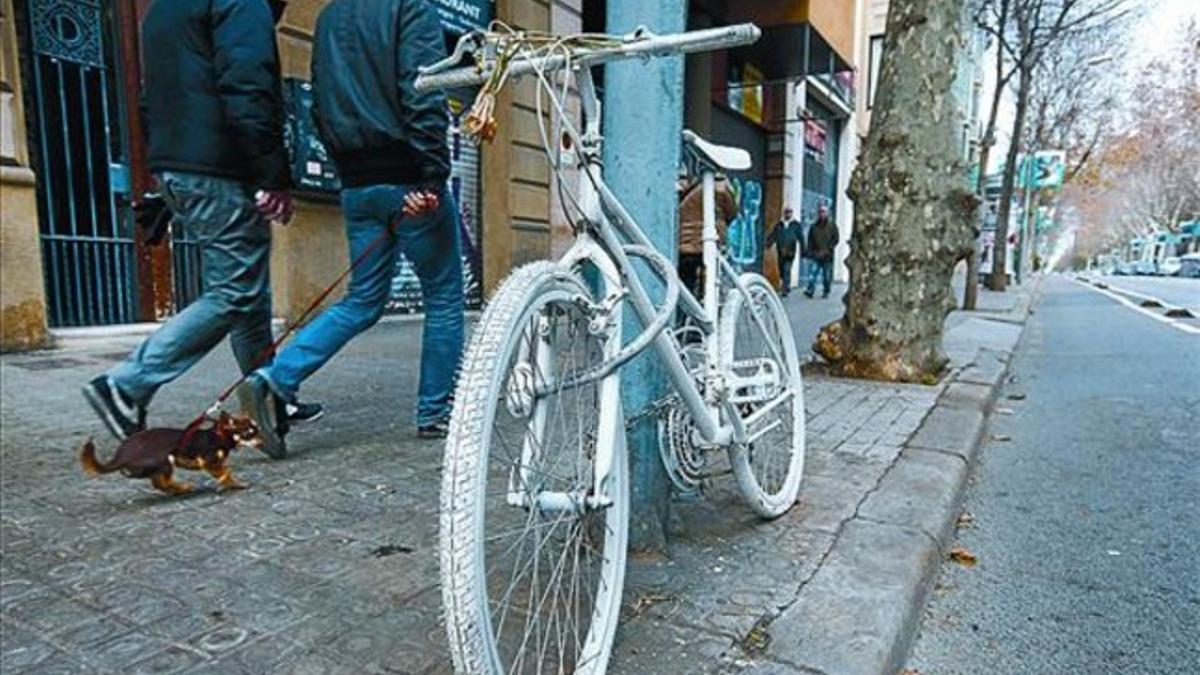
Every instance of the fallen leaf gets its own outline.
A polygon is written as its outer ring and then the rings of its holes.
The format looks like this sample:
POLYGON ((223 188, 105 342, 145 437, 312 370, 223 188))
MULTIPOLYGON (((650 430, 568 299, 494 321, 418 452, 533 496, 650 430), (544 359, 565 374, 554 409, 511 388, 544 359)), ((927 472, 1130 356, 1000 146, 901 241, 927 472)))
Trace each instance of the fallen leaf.
POLYGON ((921 671, 918 669, 906 669, 902 671, 901 670, 900 675, 921 675, 921 671))
POLYGON ((976 518, 969 512, 963 512, 957 519, 956 527, 961 529, 973 527, 976 518))
POLYGON ((1011 415, 1015 412, 1012 408, 1002 407, 996 407, 994 410, 995 414, 1002 415, 1011 415))
POLYGON ((949 559, 965 567, 974 567, 978 561, 977 556, 965 548, 961 547, 956 547, 950 551, 948 555, 949 559))
POLYGON ((1122 553, 1118 550, 1110 549, 1106 551, 1109 556, 1120 556, 1121 554, 1122 553))
POLYGON ((992 435, 991 439, 996 442, 1008 442, 1012 440, 1012 436, 1001 434, 992 435))
POLYGON ((1007 399, 1016 401, 1025 400, 1027 396, 1025 393, 1015 392, 1007 395, 1007 399))

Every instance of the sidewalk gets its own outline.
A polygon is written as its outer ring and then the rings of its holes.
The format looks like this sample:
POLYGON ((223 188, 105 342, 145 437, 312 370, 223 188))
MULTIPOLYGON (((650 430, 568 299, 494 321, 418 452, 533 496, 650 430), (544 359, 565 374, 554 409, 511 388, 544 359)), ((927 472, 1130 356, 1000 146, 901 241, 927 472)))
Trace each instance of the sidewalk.
MULTIPOLYGON (((245 453, 234 461, 236 474, 254 485, 249 491, 219 496, 206 491, 186 499, 162 498, 139 483, 116 477, 86 480, 75 462, 75 448, 91 434, 107 452, 113 445, 76 392, 79 384, 125 355, 138 338, 109 338, 73 343, 56 351, 2 357, 0 536, 0 654, 5 672, 292 673, 449 673, 440 620, 436 539, 441 444, 418 440, 412 427, 419 324, 383 323, 355 342, 305 389, 306 397, 327 404, 327 419, 291 437, 292 457, 282 463, 245 453)), ((940 474, 913 472, 914 461, 941 466, 949 456, 936 446, 979 435, 984 413, 962 414, 946 405, 986 397, 987 384, 1003 373, 1004 355, 978 351, 978 345, 1013 347, 1020 327, 976 316, 960 316, 946 342, 954 346, 958 380, 935 387, 892 385, 812 377, 806 383, 810 451, 798 506, 780 520, 762 524, 742 504, 730 479, 717 483, 707 501, 675 503, 667 558, 631 561, 612 673, 863 672, 905 644, 905 605, 871 590, 878 581, 919 602, 924 569, 937 563, 940 541, 933 513, 950 518, 958 493, 940 474), (924 529, 907 521, 914 516, 931 519, 924 529), (914 563, 911 551, 935 551, 914 563), (916 451, 914 435, 930 449, 916 451)), ((226 349, 220 349, 157 399, 152 421, 179 423, 195 414, 235 371, 226 349)), ((838 301, 811 301, 795 294, 787 300, 802 346, 842 310, 838 301)), ((952 458, 950 475, 965 478, 966 462, 952 458)))

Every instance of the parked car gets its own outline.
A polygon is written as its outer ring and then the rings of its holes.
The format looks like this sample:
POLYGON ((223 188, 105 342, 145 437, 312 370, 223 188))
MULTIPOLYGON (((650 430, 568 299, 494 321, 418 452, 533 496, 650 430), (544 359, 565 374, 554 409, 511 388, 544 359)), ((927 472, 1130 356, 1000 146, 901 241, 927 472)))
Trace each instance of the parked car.
POLYGON ((1128 276, 1134 273, 1132 263, 1125 261, 1120 261, 1115 264, 1113 271, 1113 274, 1117 276, 1128 276))
POLYGON ((1133 263, 1133 274, 1138 275, 1155 275, 1157 272, 1156 264, 1152 261, 1144 260, 1140 260, 1133 263))
POLYGON ((1189 278, 1195 278, 1200 279, 1200 253, 1192 253, 1180 257, 1180 268, 1177 276, 1189 278))
POLYGON ((1180 257, 1166 257, 1158 268, 1158 274, 1164 276, 1174 276, 1178 275, 1181 265, 1180 257))

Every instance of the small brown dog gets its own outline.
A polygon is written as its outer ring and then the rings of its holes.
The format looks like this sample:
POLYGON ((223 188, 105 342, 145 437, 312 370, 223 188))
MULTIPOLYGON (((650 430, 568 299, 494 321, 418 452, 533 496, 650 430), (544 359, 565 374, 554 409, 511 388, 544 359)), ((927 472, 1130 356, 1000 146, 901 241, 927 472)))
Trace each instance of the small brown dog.
POLYGON ((187 494, 195 488, 192 484, 176 482, 172 476, 175 468, 206 472, 216 480, 221 489, 247 487, 234 478, 226 463, 231 452, 241 446, 261 447, 263 441, 256 426, 250 418, 222 413, 211 427, 194 430, 189 436, 187 431, 175 429, 149 429, 136 433, 121 443, 111 461, 104 464, 98 460, 94 443, 89 439, 80 450, 80 461, 85 472, 91 476, 120 472, 129 478, 148 478, 156 489, 172 495, 187 494), (179 447, 185 439, 186 445, 179 447))

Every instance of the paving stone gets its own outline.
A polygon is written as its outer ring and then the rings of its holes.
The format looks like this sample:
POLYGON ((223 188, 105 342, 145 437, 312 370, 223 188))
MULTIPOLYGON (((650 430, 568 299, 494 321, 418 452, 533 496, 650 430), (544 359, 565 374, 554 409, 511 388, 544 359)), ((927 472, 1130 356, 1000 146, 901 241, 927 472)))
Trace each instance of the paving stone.
MULTIPOLYGON (((76 392, 103 365, 86 354, 131 349, 137 340, 112 340, 76 350, 82 365, 36 373, 11 367, 12 355, 0 358, 5 435, 0 440, 5 505, 0 517, 0 602, 5 623, 3 651, 21 650, 22 659, 82 666, 86 672, 221 673, 448 673, 436 553, 441 445, 416 440, 407 418, 415 406, 414 379, 419 326, 385 323, 351 344, 338 361, 306 384, 305 397, 326 403, 330 415, 288 437, 293 454, 279 463, 249 452, 234 456, 234 470, 254 485, 246 492, 175 499, 152 492, 144 481, 82 477, 69 450, 93 434, 106 455, 114 448, 76 392), (374 552, 386 544, 412 547, 412 553, 377 558, 374 552), (18 626, 46 627, 53 644, 18 626), (34 443, 12 444, 9 423, 34 443)), ((731 478, 716 479, 703 499, 674 503, 668 557, 657 562, 630 561, 625 600, 627 612, 643 597, 651 602, 621 627, 612 673, 671 673, 796 672, 784 662, 755 660, 733 647, 761 619, 791 605, 835 544, 836 536, 934 404, 941 389, 808 377, 806 381, 808 456, 798 507, 774 522, 763 522, 746 507, 731 478)), ((191 419, 235 369, 227 350, 219 350, 157 397, 151 412, 155 424, 191 419)))

